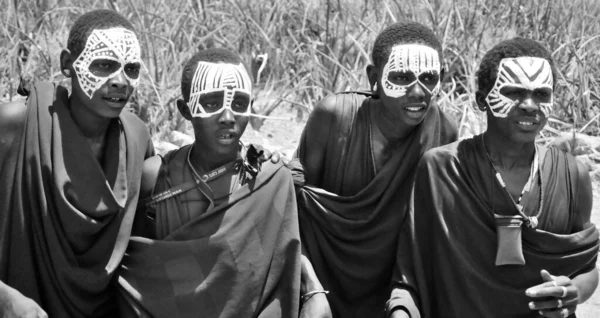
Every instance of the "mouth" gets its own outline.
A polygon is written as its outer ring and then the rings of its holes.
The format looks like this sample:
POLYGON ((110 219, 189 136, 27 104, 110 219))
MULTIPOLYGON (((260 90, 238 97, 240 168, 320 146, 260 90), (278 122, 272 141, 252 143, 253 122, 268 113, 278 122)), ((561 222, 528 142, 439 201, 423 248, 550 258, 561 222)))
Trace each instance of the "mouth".
POLYGON ((405 112, 405 116, 414 120, 421 120, 424 116, 428 108, 426 104, 424 103, 415 103, 404 106, 403 108, 405 112))
POLYGON ((409 107, 405 107, 405 111, 406 110, 410 112, 421 112, 425 110, 426 108, 427 107, 419 106, 407 106, 409 107))
POLYGON ((120 105, 124 105, 127 101, 128 100, 126 97, 122 96, 107 96, 109 97, 104 97, 103 99, 111 103, 120 105))
POLYGON ((225 132, 217 135, 217 136, 219 143, 226 145, 228 145, 237 142, 237 134, 233 132, 225 132))
POLYGON ((536 120, 517 120, 516 122, 518 126, 519 127, 523 130, 534 130, 538 128, 539 122, 536 120))

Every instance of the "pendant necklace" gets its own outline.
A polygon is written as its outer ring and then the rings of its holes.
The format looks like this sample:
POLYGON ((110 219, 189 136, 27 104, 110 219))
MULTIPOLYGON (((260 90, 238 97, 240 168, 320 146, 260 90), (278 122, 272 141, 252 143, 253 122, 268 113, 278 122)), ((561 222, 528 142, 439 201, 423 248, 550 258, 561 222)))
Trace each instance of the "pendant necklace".
POLYGON ((521 193, 517 203, 508 190, 504 181, 499 171, 493 162, 485 144, 483 134, 481 134, 481 140, 485 153, 499 183, 506 192, 513 203, 519 214, 523 218, 526 225, 534 230, 539 225, 539 218, 542 212, 543 206, 543 184, 540 166, 539 163, 537 147, 535 148, 534 157, 530 172, 530 176, 521 193), (536 173, 536 171, 538 176, 539 192, 539 208, 537 214, 533 216, 527 216, 524 212, 524 207, 520 204, 526 189, 530 190, 536 173))

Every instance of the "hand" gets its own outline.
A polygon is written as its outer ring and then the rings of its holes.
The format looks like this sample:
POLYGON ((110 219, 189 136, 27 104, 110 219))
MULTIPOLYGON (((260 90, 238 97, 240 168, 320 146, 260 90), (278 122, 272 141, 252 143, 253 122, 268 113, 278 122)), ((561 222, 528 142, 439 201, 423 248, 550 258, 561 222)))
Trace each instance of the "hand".
POLYGON ((553 276, 547 270, 542 270, 541 275, 544 283, 537 285, 526 290, 526 295, 534 299, 529 304, 529 308, 533 310, 538 310, 540 314, 545 317, 562 318, 568 317, 574 313, 579 302, 579 291, 577 287, 573 285, 571 279, 565 276, 553 276))
POLYGON ((272 152, 260 145, 256 144, 250 144, 249 148, 248 146, 247 158, 252 165, 260 165, 265 162, 270 160, 271 162, 275 164, 282 160, 286 163, 285 157, 278 151, 272 152))
POLYGON ((573 151, 576 149, 577 145, 576 138, 575 140, 571 134, 571 136, 567 135, 563 135, 556 137, 553 141, 549 143, 549 147, 554 147, 564 152, 573 154, 573 151))
POLYGON ((7 318, 48 318, 48 316, 44 310, 33 300, 17 292, 13 294, 1 303, 0 304, 0 313, 2 317, 7 318))
POLYGON ((320 293, 312 296, 302 305, 299 317, 302 318, 331 318, 332 316, 331 310, 327 299, 325 294, 320 293))

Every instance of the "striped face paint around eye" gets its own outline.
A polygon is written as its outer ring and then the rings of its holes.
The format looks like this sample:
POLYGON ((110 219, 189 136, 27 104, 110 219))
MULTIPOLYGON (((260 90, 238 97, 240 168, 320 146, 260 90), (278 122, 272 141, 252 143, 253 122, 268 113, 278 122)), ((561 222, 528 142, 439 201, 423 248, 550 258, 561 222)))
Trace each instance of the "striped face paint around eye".
POLYGON ((250 105, 247 105, 245 111, 239 112, 232 108, 234 97, 242 95, 247 98, 248 104, 251 99, 251 94, 252 82, 245 68, 241 63, 237 65, 224 63, 212 63, 202 61, 198 63, 192 82, 188 106, 193 117, 207 118, 221 113, 226 109, 231 110, 235 115, 246 116, 250 116, 251 112, 250 105), (201 97, 205 94, 223 92, 223 98, 221 106, 217 110, 209 111, 201 104, 201 97))
POLYGON ((401 44, 393 47, 390 53, 388 61, 384 67, 383 74, 383 89, 388 97, 396 98, 404 96, 409 88, 418 83, 426 91, 433 96, 438 93, 440 89, 440 79, 432 90, 419 81, 419 76, 425 73, 435 74, 439 76, 441 71, 441 66, 437 50, 425 45, 415 44, 401 44), (389 74, 393 72, 412 72, 415 76, 415 80, 407 85, 401 85, 393 83, 389 79, 389 74))
MULTIPOLYGON (((500 93, 503 87, 511 87, 520 88, 532 91, 543 88, 553 91, 553 76, 550 64, 546 59, 534 57, 518 57, 516 58, 505 58, 501 60, 498 69, 498 75, 495 83, 486 98, 488 104, 493 115, 496 117, 504 118, 513 108, 519 104, 519 100, 514 100, 500 93)), ((551 97, 549 102, 539 104, 541 111, 547 118, 552 110, 553 102, 553 97, 551 97)))
MULTIPOLYGON (((73 63, 73 66, 80 85, 85 94, 91 99, 93 94, 110 79, 114 77, 123 71, 126 64, 141 63, 141 54, 139 42, 135 34, 131 31, 124 28, 113 28, 102 30, 93 30, 87 40, 84 49, 73 63), (119 63, 120 67, 114 72, 106 76, 97 76, 90 71, 90 67, 95 60, 111 60, 119 63)), ((135 78, 130 77, 124 72, 126 78, 131 86, 135 88, 139 81, 139 76, 135 78)))

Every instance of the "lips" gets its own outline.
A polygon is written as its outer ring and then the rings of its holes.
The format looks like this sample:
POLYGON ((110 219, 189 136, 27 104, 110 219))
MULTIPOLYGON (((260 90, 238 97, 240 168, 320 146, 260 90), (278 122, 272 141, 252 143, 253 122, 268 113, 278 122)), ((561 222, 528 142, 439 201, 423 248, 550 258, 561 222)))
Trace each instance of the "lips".
POLYGON ((117 104, 114 106, 121 106, 127 103, 128 99, 126 95, 120 94, 114 94, 110 95, 106 95, 103 99, 111 103, 112 104, 117 104))
POLYGON ((406 111, 413 112, 419 112, 423 111, 427 109, 427 104, 422 102, 417 102, 419 103, 410 103, 404 106, 404 108, 406 111))
POLYGON ((532 131, 537 129, 540 123, 540 119, 533 117, 529 118, 519 118, 515 120, 516 123, 519 128, 523 130, 532 131))
POLYGON ((234 131, 221 131, 217 133, 217 138, 220 144, 228 145, 237 142, 238 136, 238 134, 234 131))

